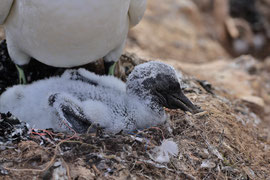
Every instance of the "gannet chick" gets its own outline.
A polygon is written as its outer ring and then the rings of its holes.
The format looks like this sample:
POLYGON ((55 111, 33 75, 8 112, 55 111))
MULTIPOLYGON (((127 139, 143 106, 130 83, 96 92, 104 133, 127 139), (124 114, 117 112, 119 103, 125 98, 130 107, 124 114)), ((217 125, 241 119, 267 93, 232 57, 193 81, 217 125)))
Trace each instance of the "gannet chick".
POLYGON ((10 56, 14 63, 20 66, 27 65, 32 57, 45 64, 56 67, 71 67, 83 65, 97 60, 103 58, 109 64, 118 60, 123 50, 128 31, 132 27, 139 23, 143 16, 146 6, 146 0, 76 0, 71 1, 63 0, 50 1, 46 0, 0 0, 0 24, 4 24, 8 49, 10 56))
POLYGON ((55 77, 45 80, 41 80, 29 85, 18 85, 10 88, 4 92, 0 98, 0 112, 10 112, 21 120, 27 122, 33 127, 42 129, 49 128, 53 128, 57 130, 64 131, 69 127, 80 133, 85 133, 90 125, 98 125, 109 132, 116 133, 122 130, 127 132, 137 129, 141 129, 160 124, 166 120, 166 114, 163 107, 174 109, 181 109, 185 111, 196 112, 197 109, 182 92, 175 70, 170 66, 160 62, 152 61, 136 66, 129 76, 126 83, 112 76, 100 76, 82 69, 76 70, 68 70, 60 77, 55 77))

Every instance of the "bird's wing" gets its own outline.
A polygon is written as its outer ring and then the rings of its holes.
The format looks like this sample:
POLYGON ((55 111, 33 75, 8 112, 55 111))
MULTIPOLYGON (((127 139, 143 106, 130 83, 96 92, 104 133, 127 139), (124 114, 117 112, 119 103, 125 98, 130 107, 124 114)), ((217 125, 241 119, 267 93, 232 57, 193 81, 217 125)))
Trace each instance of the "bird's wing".
POLYGON ((131 0, 129 10, 128 14, 129 12, 130 27, 132 27, 138 24, 142 18, 146 9, 147 0, 131 0))
POLYGON ((54 93, 49 96, 48 102, 49 100, 49 105, 53 107, 56 111, 56 115, 58 116, 58 120, 65 125, 68 130, 71 130, 68 128, 71 128, 77 132, 78 133, 85 133, 91 125, 91 122, 87 118, 84 113, 80 105, 79 100, 77 100, 74 96, 73 98, 70 94, 62 93, 54 93))
POLYGON ((14 0, 0 0, 0 25, 4 23, 9 13, 12 6, 14 0))

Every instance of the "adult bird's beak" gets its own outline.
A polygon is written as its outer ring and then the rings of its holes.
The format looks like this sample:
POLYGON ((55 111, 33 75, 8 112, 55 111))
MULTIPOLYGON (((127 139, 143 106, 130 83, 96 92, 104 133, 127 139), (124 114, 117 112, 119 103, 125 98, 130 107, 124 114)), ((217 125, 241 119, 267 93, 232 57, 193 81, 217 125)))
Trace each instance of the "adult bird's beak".
POLYGON ((200 109, 193 104, 183 93, 181 90, 179 92, 171 93, 165 95, 165 97, 163 93, 163 96, 166 100, 165 108, 166 107, 170 109, 180 109, 184 111, 188 111, 194 114, 200 112, 200 109))

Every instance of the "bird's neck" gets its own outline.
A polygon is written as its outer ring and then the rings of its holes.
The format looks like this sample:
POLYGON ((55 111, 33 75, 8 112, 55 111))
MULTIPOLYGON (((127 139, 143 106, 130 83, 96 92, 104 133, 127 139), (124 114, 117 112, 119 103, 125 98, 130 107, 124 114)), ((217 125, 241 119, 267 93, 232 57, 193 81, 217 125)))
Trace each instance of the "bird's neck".
POLYGON ((165 112, 163 107, 158 101, 155 96, 153 96, 150 92, 146 90, 141 89, 131 93, 133 97, 136 97, 140 102, 144 104, 147 108, 148 109, 154 113, 155 113, 160 116, 164 116, 165 112))

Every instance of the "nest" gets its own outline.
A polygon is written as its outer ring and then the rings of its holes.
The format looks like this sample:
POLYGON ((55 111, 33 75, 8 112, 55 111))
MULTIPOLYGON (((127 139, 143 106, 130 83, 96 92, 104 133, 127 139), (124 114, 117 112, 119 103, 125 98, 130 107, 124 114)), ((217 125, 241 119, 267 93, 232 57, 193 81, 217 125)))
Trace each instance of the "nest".
MULTIPOLYGON (((234 179, 267 179, 270 175, 270 150, 267 138, 253 122, 258 118, 245 105, 226 99, 222 90, 217 90, 208 83, 188 76, 184 76, 184 92, 195 104, 201 106, 205 111, 195 115, 185 113, 179 110, 166 110, 170 117, 166 124, 127 134, 120 132, 116 134, 108 134, 99 129, 95 132, 90 134, 70 134, 55 132, 51 129, 43 130, 30 129, 25 123, 21 122, 10 114, 1 114, 0 127, 1 142, 0 147, 0 175, 6 179, 31 179, 35 178, 44 179, 135 179, 234 179), (154 149, 160 146, 164 140, 170 139, 178 145, 179 153, 175 156, 171 156, 169 162, 159 163, 153 156, 154 149)), ((2 90, 17 83, 17 73, 7 54, 5 44, 2 42, 0 51, 2 67, 0 73, 5 74, 0 77, 2 90)), ((28 82, 59 74, 65 70, 61 69, 48 67, 33 60, 28 69, 28 82)), ((133 55, 127 54, 121 57, 125 61, 119 65, 128 64, 137 64, 144 61, 133 55)), ((118 77, 125 78, 121 69, 126 69, 118 67, 118 77)), ((93 65, 100 65, 103 63, 97 63, 93 65)))

